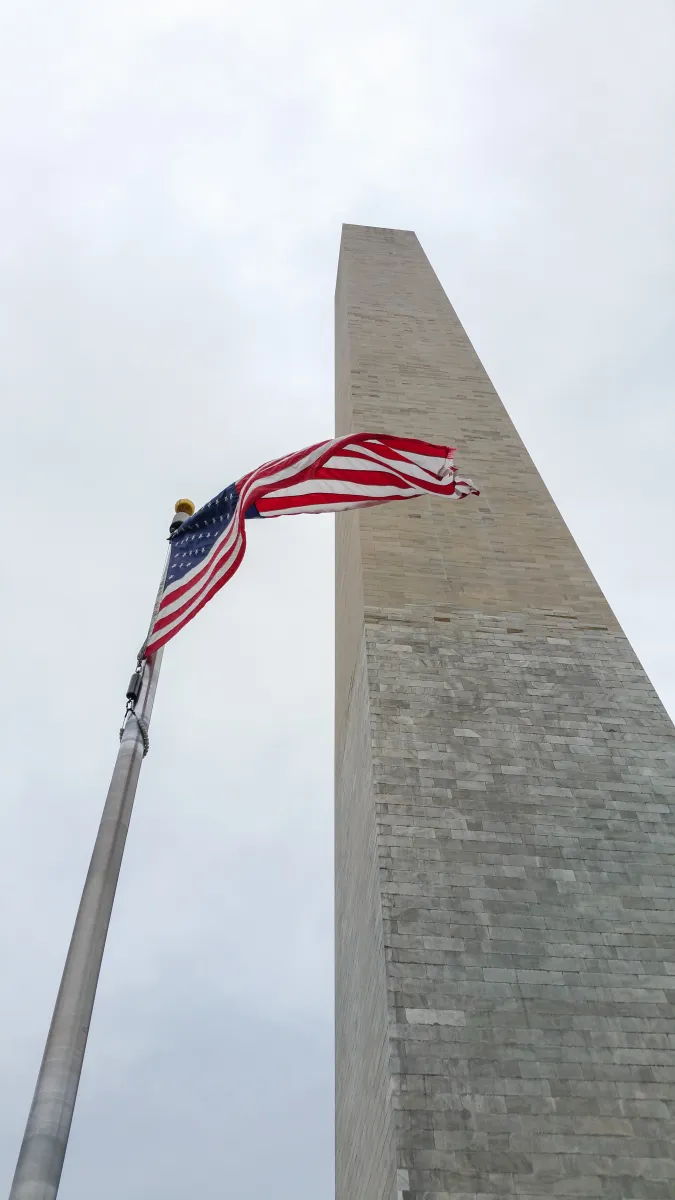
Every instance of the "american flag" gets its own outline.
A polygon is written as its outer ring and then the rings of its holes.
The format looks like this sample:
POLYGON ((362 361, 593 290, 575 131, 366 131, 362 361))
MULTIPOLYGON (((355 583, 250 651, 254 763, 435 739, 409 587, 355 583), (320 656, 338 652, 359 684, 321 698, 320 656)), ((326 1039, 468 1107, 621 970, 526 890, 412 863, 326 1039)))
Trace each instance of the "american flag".
POLYGON ((245 519, 360 508, 430 494, 457 499, 478 493, 470 481, 458 478, 453 461, 454 448, 435 445, 416 439, 371 433, 356 433, 317 444, 290 455, 264 464, 227 488, 183 522, 171 540, 168 566, 160 602, 143 651, 147 658, 177 634, 233 575, 241 563, 246 547, 245 519))

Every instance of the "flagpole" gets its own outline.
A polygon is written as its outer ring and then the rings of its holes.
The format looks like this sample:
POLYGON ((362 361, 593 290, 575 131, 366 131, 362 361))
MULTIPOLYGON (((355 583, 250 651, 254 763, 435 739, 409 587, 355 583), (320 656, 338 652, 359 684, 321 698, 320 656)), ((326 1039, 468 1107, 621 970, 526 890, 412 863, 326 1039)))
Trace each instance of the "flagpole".
MULTIPOLYGON (((127 690, 128 703, 117 756, 71 940, 11 1190, 9 1200, 56 1200, 80 1078, 105 943, 142 761, 148 747, 148 731, 163 654, 162 647, 146 661, 140 661, 127 690)), ((195 507, 188 501, 179 501, 169 532, 173 534, 195 507)), ((154 621, 166 576, 165 566, 150 627, 154 621)))

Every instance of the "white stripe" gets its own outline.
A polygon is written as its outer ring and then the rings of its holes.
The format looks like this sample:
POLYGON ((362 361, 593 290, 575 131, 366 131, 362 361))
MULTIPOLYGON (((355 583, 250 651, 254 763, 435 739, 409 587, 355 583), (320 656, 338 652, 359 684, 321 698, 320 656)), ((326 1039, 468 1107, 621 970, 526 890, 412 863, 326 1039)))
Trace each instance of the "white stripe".
MULTIPOLYGON (((394 446, 389 448, 395 453, 400 454, 406 463, 414 463, 436 479, 448 460, 446 455, 427 455, 406 451, 397 451, 394 446)), ((376 446, 370 442, 363 444, 350 444, 336 452, 336 457, 349 450, 358 451, 371 455, 375 455, 392 469, 397 469, 397 464, 389 458, 379 453, 376 446)))
MULTIPOLYGON (((414 490, 408 493, 398 492, 384 498, 384 501, 378 498, 339 502, 331 502, 324 504, 318 503, 314 505, 303 504, 296 507, 274 509, 267 511, 262 515, 267 518, 271 518, 304 513, 318 513, 376 506, 390 500, 418 498, 427 495, 434 495, 425 491, 414 490)), ((459 489, 442 500, 455 500, 466 494, 466 490, 459 489)))
POLYGON ((408 478, 416 478, 424 482, 443 485, 443 480, 438 474, 448 460, 442 459, 433 460, 438 466, 438 470, 432 472, 413 462, 394 463, 387 459, 370 455, 366 458, 350 458, 337 454, 325 463, 323 469, 348 470, 369 472, 378 467, 386 472, 408 478))
MULTIPOLYGON (((274 511, 265 512, 264 516, 268 518, 281 517, 285 515, 312 514, 349 510, 381 505, 382 501, 376 499, 370 500, 366 499, 352 501, 347 500, 343 502, 312 505, 304 504, 300 506, 281 509, 274 511)), ((387 498, 391 500, 413 498, 396 495, 387 498)), ((414 493, 417 497, 420 493, 414 493)))
MULTIPOLYGON (((390 476, 393 482, 399 480, 412 485, 417 481, 423 483, 425 492, 432 483, 434 488, 448 488, 452 482, 452 476, 448 475, 442 479, 435 475, 432 480, 428 473, 412 465, 410 471, 404 470, 400 467, 393 467, 388 463, 378 460, 350 459, 334 456, 322 466, 321 471, 349 472, 357 476, 358 472, 369 473, 379 466, 382 468, 382 473, 390 476)), ((296 483, 292 482, 266 492, 265 498, 289 493, 294 494, 296 489, 305 488, 319 492, 323 490, 338 490, 340 485, 349 486, 350 480, 341 480, 331 475, 327 478, 322 477, 296 483)))
MULTIPOLYGON (((337 454, 332 456, 324 465, 322 469, 339 471, 368 472, 375 470, 380 470, 396 476, 409 474, 420 479, 430 480, 430 473, 414 464, 400 463, 394 463, 378 456, 356 457, 354 458, 337 454)), ((437 480, 437 476, 433 475, 432 479, 437 480)))
MULTIPOLYGON (((280 505, 265 509, 261 516, 269 518, 306 512, 306 513, 330 511, 338 511, 345 508, 377 505, 390 500, 416 498, 429 495, 433 498, 435 493, 415 488, 389 490, 384 488, 362 487, 353 484, 344 490, 344 494, 354 496, 363 496, 365 499, 354 499, 352 503, 347 499, 342 502, 329 501, 323 504, 319 501, 315 504, 302 503, 296 506, 285 507, 280 505)), ((469 490, 460 485, 444 499, 455 499, 469 490)), ((272 497, 267 496, 264 498, 267 504, 272 497)), ((294 493, 286 492, 278 495, 288 495, 294 493)))
POLYGON ((421 495, 426 494, 426 490, 421 489, 413 483, 406 484, 393 481, 389 484, 374 485, 369 483, 360 483, 353 480, 327 479, 315 480, 311 479, 298 482, 287 487, 268 492, 260 499, 265 502, 287 496, 299 496, 309 494, 334 493, 341 494, 368 495, 386 497, 392 495, 421 495))

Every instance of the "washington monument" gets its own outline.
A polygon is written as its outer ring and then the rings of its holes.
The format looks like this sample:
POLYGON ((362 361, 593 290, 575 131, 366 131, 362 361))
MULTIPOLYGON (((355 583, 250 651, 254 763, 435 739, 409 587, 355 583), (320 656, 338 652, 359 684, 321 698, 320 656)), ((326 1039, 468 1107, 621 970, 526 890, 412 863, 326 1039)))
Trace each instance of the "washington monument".
POLYGON ((475 504, 450 504, 430 498, 337 516, 336 746, 336 1200, 495 1200, 502 1197, 672 1198, 675 1193, 675 906, 674 861, 675 731, 489 380, 413 232, 346 225, 343 231, 336 296, 336 432, 385 431, 459 446, 457 463, 482 489, 475 504))

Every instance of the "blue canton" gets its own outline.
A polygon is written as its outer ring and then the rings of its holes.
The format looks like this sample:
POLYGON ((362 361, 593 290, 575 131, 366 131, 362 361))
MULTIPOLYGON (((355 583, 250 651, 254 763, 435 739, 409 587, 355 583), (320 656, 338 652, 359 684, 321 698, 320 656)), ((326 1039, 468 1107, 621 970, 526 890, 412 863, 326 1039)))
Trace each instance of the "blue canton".
MULTIPOLYGON (((185 521, 170 541, 170 557, 165 586, 177 581, 199 564, 226 530, 234 515, 238 500, 236 485, 232 484, 215 497, 185 521)), ((245 514, 246 519, 260 517, 257 509, 252 505, 245 514)))

